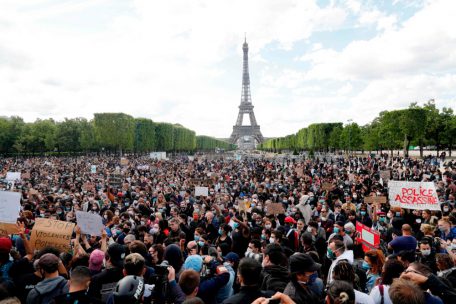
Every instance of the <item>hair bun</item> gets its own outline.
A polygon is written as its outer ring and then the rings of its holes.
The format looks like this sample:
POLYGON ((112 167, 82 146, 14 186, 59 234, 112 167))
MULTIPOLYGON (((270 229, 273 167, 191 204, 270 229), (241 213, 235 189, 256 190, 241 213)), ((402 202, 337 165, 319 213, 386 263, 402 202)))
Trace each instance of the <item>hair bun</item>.
POLYGON ((345 292, 341 292, 339 296, 339 298, 342 304, 343 303, 344 303, 348 301, 349 299, 349 295, 345 292))

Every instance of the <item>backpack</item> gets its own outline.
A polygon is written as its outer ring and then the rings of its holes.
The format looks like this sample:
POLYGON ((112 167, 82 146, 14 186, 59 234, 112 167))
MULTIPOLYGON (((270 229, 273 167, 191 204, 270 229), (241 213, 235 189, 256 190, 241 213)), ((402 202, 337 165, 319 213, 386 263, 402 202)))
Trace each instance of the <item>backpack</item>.
POLYGON ((67 284, 67 280, 63 280, 57 284, 56 288, 55 288, 50 292, 45 294, 41 294, 36 288, 36 285, 33 290, 35 291, 37 296, 36 297, 33 302, 39 304, 44 303, 42 304, 52 303, 54 298, 62 294, 66 293, 65 288, 67 284))
POLYGON ((288 239, 288 243, 290 247, 294 247, 290 249, 293 249, 295 251, 297 251, 299 247, 299 236, 297 231, 293 229, 290 229, 287 234, 286 236, 288 239), (292 243, 289 237, 292 232, 294 237, 294 242, 292 243))

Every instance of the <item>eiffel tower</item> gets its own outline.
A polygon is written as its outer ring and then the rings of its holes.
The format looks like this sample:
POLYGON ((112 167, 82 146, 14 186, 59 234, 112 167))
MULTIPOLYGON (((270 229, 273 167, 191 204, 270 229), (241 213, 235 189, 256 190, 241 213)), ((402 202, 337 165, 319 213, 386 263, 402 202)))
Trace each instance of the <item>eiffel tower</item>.
POLYGON ((251 100, 249 71, 248 64, 248 45, 245 38, 243 46, 243 73, 242 82, 241 103, 239 107, 239 112, 236 123, 233 127, 233 131, 230 138, 230 142, 237 145, 239 149, 246 150, 255 149, 256 145, 263 141, 263 137, 260 130, 260 127, 257 123, 253 110, 254 107, 251 100), (245 114, 249 114, 250 125, 243 125, 243 118, 245 114))

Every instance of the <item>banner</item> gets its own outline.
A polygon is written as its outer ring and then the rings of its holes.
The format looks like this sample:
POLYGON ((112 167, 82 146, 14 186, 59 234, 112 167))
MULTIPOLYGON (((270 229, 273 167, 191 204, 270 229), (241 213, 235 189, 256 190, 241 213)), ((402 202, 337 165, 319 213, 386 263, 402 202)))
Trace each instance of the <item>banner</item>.
POLYGON ((407 209, 427 210, 425 209, 434 210, 441 210, 439 200, 436 192, 434 182, 417 182, 395 181, 390 181, 388 185, 389 195, 389 201, 391 206, 396 206, 407 209))
POLYGON ((208 187, 195 187, 195 196, 206 196, 207 198, 208 194, 208 187))
POLYGON ((78 226, 81 228, 81 232, 85 234, 89 234, 92 236, 101 236, 101 232, 104 227, 101 216, 97 214, 93 214, 86 212, 80 211, 76 211, 76 218, 78 226))
POLYGON ((151 151, 150 156, 151 159, 164 160, 166 159, 166 152, 152 152, 151 151))
POLYGON ((356 222, 356 232, 357 230, 359 237, 358 235, 357 241, 359 241, 363 243, 363 248, 368 247, 367 249, 371 249, 373 248, 378 249, 380 245, 380 233, 377 231, 359 222, 356 222))
POLYGON ((70 243, 73 231, 75 224, 73 223, 56 220, 49 219, 45 218, 36 218, 34 226, 31 235, 30 241, 31 245, 35 250, 39 250, 47 246, 51 246, 56 248, 63 252, 68 252, 70 248, 70 243))

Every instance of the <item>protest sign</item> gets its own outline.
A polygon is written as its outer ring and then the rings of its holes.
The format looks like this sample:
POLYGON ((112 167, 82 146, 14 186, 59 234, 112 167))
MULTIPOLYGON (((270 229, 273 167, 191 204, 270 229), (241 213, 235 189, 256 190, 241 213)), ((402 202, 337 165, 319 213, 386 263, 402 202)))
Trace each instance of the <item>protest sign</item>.
POLYGON ((85 234, 89 234, 93 236, 101 236, 101 232, 104 227, 101 216, 98 214, 94 214, 86 212, 80 211, 76 211, 76 218, 78 226, 81 228, 81 232, 85 234))
POLYGON ((380 172, 380 176, 383 181, 388 182, 390 179, 390 170, 381 170, 380 172))
POLYGON ((371 203, 378 204, 376 203, 384 204, 388 201, 387 200, 386 196, 369 196, 364 198, 364 202, 368 204, 373 204, 371 203))
POLYGON ((296 172, 298 177, 302 177, 304 175, 303 172, 303 168, 301 167, 297 168, 296 167, 296 172))
POLYGON ((250 203, 245 201, 239 201, 238 206, 238 208, 239 212, 243 211, 247 211, 248 209, 247 204, 250 205, 250 203))
POLYGON ((21 194, 17 192, 0 191, 0 230, 3 235, 8 234, 17 233, 17 229, 16 224, 18 216, 19 218, 20 208, 20 202, 21 194))
POLYGON ((21 180, 21 172, 7 172, 5 179, 6 181, 10 181, 13 182, 17 180, 21 180))
POLYGON ((139 170, 149 170, 149 165, 138 165, 137 168, 139 170))
POLYGON ((166 159, 166 152, 152 152, 151 151, 150 156, 151 159, 162 160, 166 159))
POLYGON ((125 166, 129 164, 129 160, 125 158, 121 158, 120 162, 121 166, 125 166))
POLYGON ((355 175, 352 173, 351 172, 348 176, 350 182, 356 181, 355 180, 355 175))
POLYGON ((378 249, 380 244, 380 233, 377 231, 359 222, 356 222, 356 231, 358 232, 358 236, 357 241, 360 241, 363 245, 363 249, 366 251, 373 248, 378 249))
POLYGON ((208 196, 208 187, 197 187, 199 186, 195 187, 195 196, 208 196))
POLYGON ((29 172, 24 172, 26 173, 22 173, 21 177, 23 180, 28 179, 32 178, 31 177, 31 173, 29 172))
POLYGON ((329 183, 326 182, 322 183, 322 190, 326 191, 330 191, 333 187, 332 183, 329 183))
POLYGON ((425 209, 434 210, 441 210, 439 200, 436 192, 434 182, 418 182, 396 181, 390 181, 388 189, 389 191, 389 201, 391 206, 395 207, 395 206, 407 209, 427 210, 425 209))
POLYGON ((97 169, 96 165, 91 165, 91 172, 92 174, 96 174, 97 169))
POLYGON ((42 249, 47 246, 51 246, 56 248, 64 252, 68 252, 70 248, 70 243, 75 223, 67 222, 45 218, 36 218, 34 226, 31 235, 30 242, 32 247, 36 250, 42 249))
POLYGON ((88 182, 85 182, 83 186, 83 190, 87 191, 89 192, 94 190, 95 188, 95 187, 92 183, 87 181, 88 182))
POLYGON ((5 223, 16 224, 17 219, 19 216, 20 208, 20 204, 21 194, 18 192, 0 191, 0 223, 5 223))
POLYGON ((276 215, 277 214, 284 214, 285 212, 285 210, 282 203, 270 203, 266 205, 267 211, 268 216, 270 214, 276 215))

